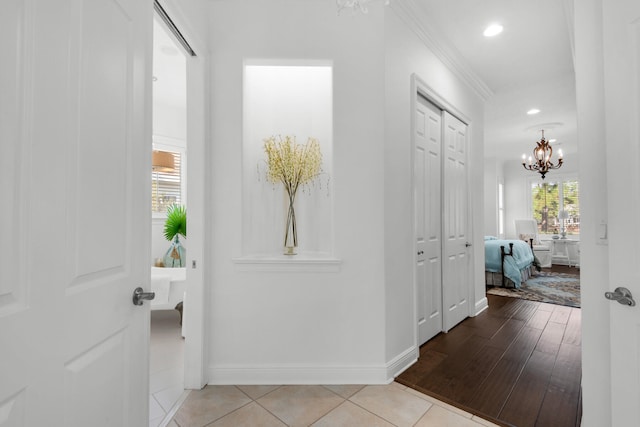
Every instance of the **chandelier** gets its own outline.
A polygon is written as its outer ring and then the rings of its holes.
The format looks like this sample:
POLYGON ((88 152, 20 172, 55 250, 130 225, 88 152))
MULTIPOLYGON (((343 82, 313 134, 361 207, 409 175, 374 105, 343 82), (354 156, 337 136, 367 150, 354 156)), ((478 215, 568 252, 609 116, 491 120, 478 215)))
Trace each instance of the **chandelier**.
MULTIPOLYGON (((339 14, 343 9, 351 9, 354 11, 359 11, 365 14, 368 12, 367 5, 376 0, 336 0, 337 9, 339 14)), ((390 0, 384 0, 384 5, 389 5, 390 0)))
POLYGON ((563 163, 562 149, 558 151, 558 162, 554 165, 551 159, 553 152, 553 150, 548 141, 544 137, 544 130, 542 130, 542 136, 541 140, 536 142, 536 146, 533 151, 533 156, 528 156, 528 165, 525 153, 522 157, 523 162, 522 163, 523 167, 528 170, 540 173, 543 180, 547 172, 552 169, 557 169, 561 167, 563 163))

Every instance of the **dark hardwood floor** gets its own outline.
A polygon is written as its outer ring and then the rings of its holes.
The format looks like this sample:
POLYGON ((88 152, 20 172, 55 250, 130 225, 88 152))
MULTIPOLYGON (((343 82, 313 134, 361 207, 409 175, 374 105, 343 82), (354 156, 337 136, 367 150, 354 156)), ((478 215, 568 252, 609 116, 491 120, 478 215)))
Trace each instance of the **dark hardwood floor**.
POLYGON ((490 308, 474 318, 468 318, 446 334, 439 334, 421 347, 419 360, 395 380, 500 425, 522 427, 580 427, 581 409, 581 309, 498 296, 488 295, 490 308))

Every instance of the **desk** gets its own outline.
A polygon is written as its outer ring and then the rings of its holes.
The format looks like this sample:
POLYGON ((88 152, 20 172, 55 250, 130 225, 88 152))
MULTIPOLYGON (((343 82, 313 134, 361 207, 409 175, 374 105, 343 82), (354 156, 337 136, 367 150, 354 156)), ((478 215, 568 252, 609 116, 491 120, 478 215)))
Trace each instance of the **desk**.
POLYGON ((579 266, 580 262, 580 257, 579 240, 569 239, 545 239, 544 242, 551 246, 552 263, 556 264, 580 267, 579 266))

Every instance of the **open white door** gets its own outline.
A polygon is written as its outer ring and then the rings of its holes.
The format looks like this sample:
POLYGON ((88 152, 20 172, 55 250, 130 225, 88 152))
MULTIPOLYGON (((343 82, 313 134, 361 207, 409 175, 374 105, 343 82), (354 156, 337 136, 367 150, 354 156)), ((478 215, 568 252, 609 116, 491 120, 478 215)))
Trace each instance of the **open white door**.
POLYGON ((148 424, 148 305, 134 306, 131 299, 135 288, 149 283, 150 129, 150 69, 152 2, 135 0, 5 0, 0 15, 0 143, 0 179, 8 197, 0 211, 0 233, 4 241, 0 249, 0 426, 142 426, 148 424))
POLYGON ((640 274, 638 267, 640 256, 640 177, 639 170, 640 154, 640 2, 636 0, 607 0, 602 2, 603 10, 606 130, 608 211, 609 223, 609 286, 611 291, 618 287, 629 288, 639 305, 632 307, 611 302, 610 328, 611 362, 611 401, 612 427, 620 427, 638 425, 640 418, 640 274))

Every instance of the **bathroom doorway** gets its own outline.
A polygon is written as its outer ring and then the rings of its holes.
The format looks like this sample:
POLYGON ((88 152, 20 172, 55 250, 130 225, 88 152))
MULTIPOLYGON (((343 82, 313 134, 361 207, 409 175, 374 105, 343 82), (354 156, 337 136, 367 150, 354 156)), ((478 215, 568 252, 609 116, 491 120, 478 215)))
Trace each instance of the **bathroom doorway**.
POLYGON ((178 217, 171 214, 182 209, 189 213, 187 180, 188 162, 187 114, 187 61, 194 53, 160 4, 156 1, 153 26, 152 112, 152 143, 151 210, 152 214, 151 271, 151 289, 157 294, 151 303, 150 320, 150 341, 149 426, 165 426, 189 392, 185 390, 185 346, 187 336, 184 319, 184 304, 188 282, 186 272, 189 244, 186 231, 186 219, 183 226, 175 224, 178 217))

